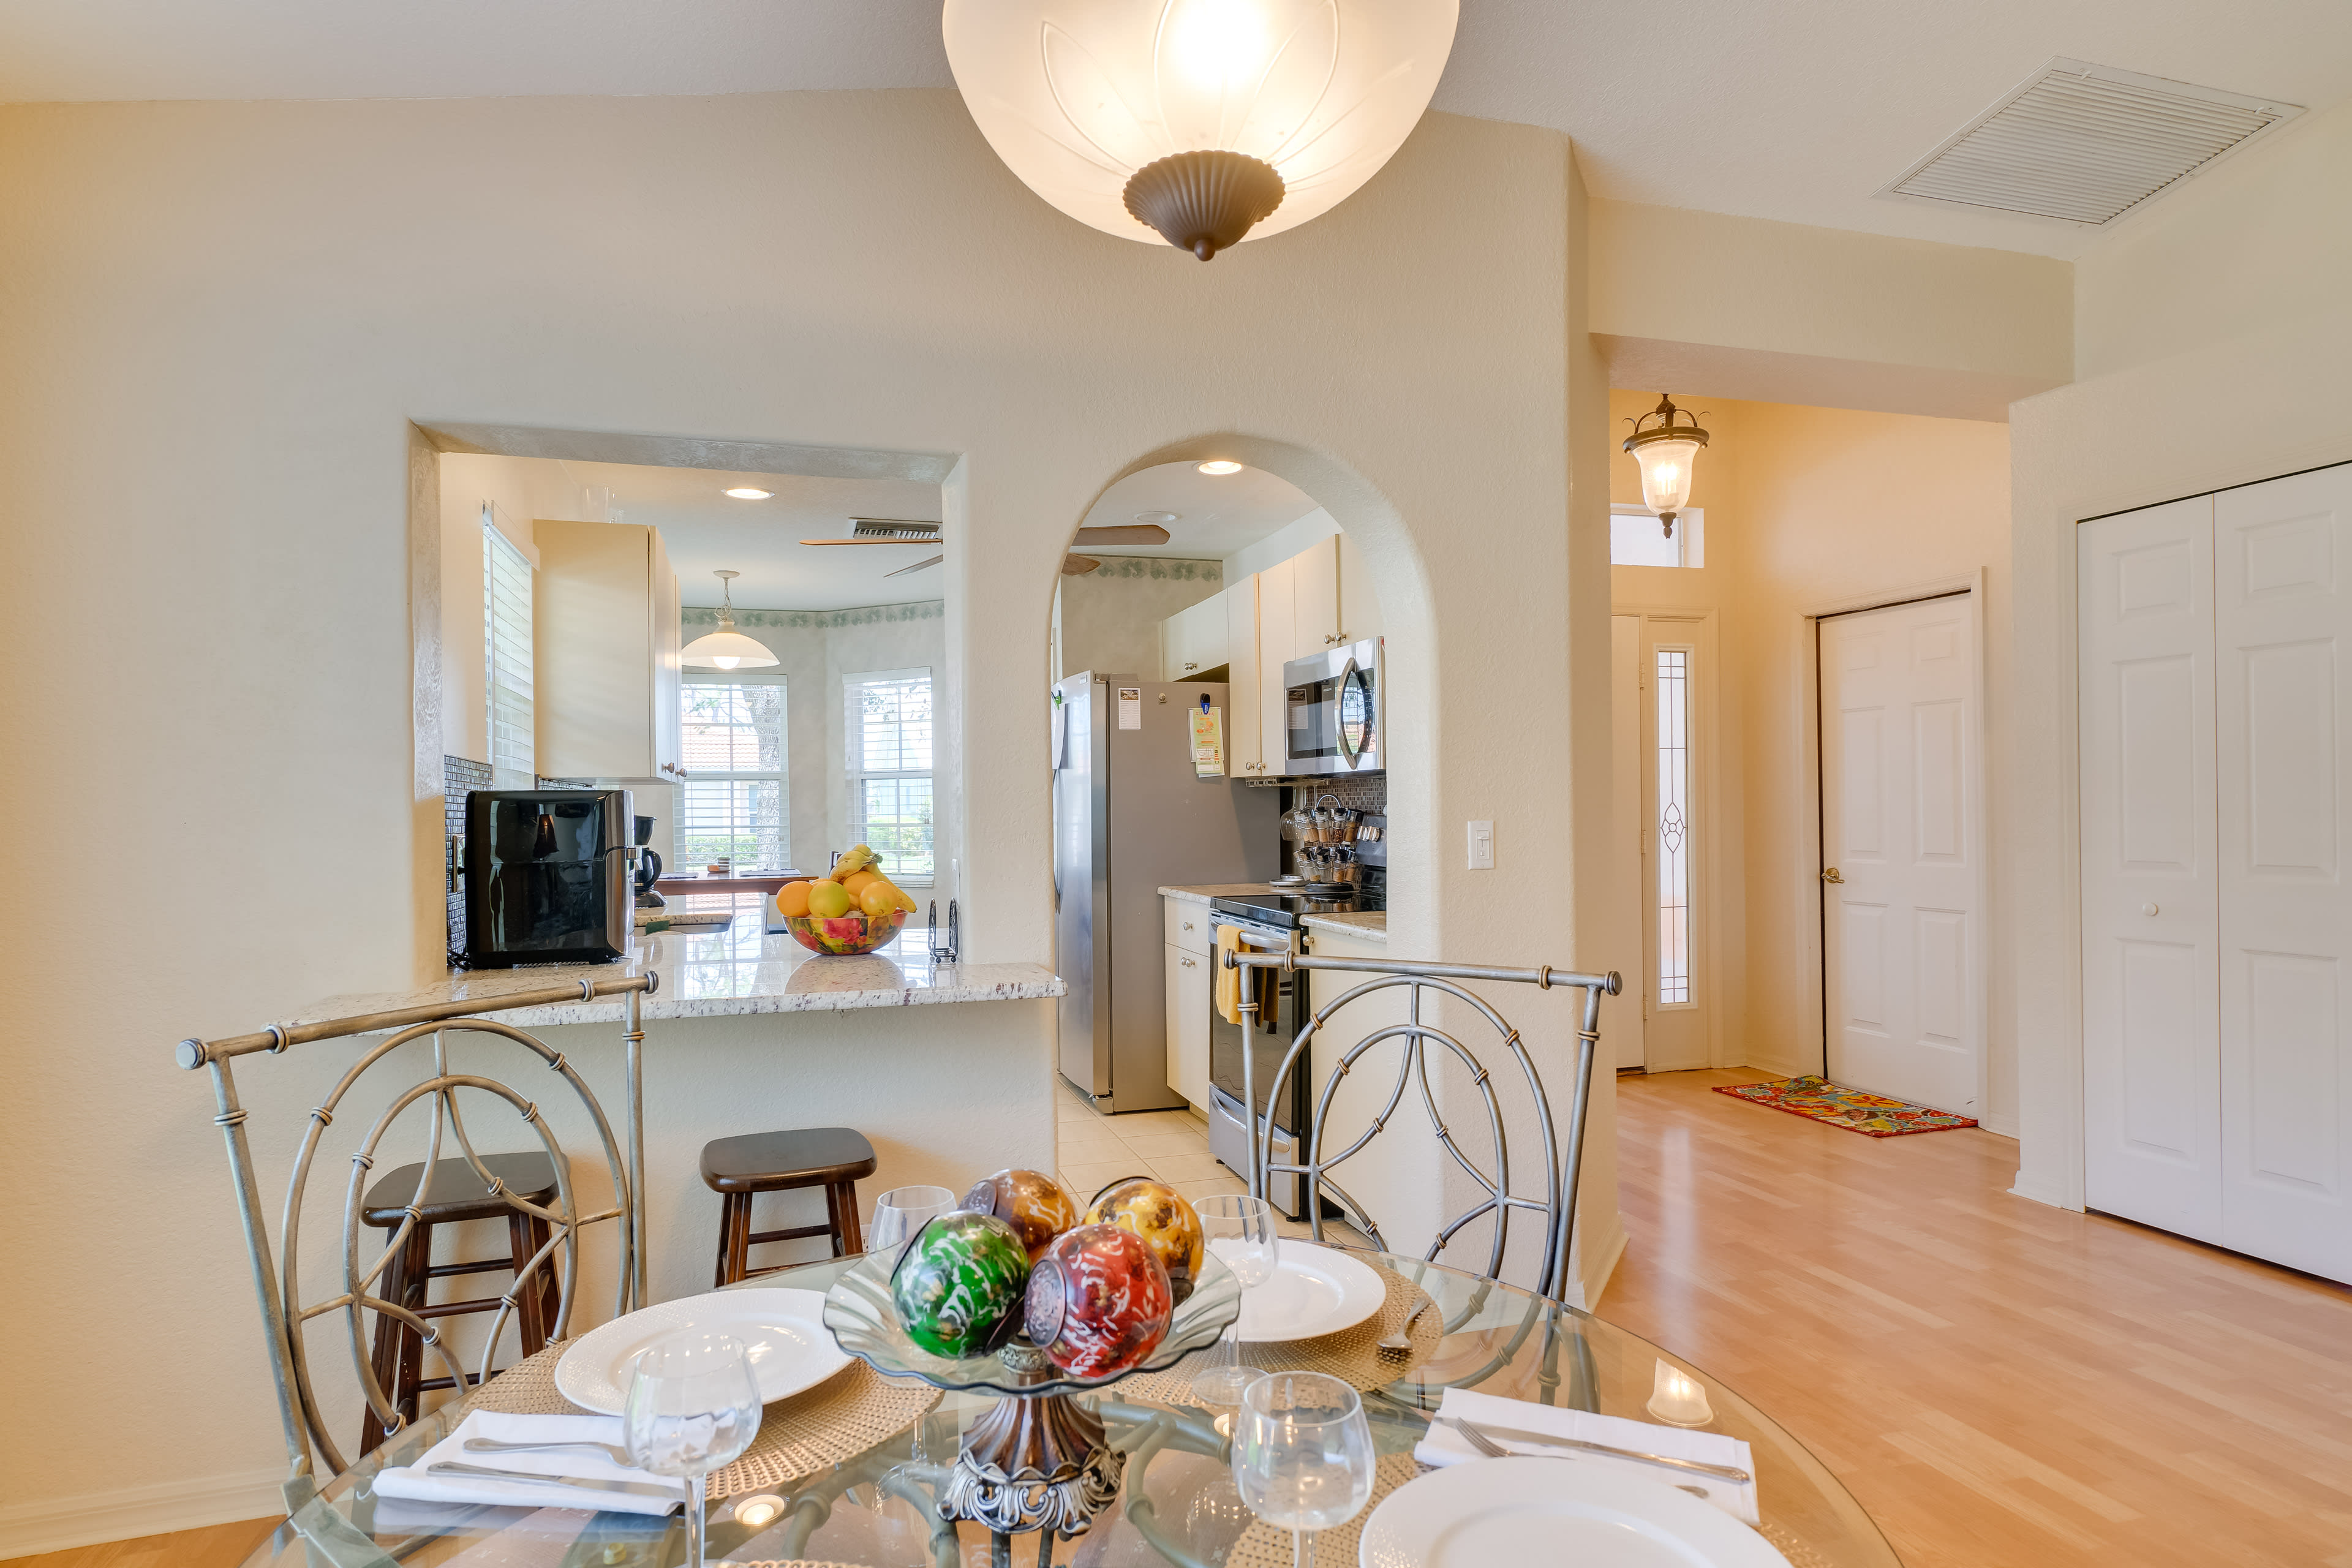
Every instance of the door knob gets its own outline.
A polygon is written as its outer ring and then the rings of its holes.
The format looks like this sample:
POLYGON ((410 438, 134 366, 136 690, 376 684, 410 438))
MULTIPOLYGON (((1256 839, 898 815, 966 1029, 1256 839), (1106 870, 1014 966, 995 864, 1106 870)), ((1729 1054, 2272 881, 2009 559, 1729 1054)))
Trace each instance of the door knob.
POLYGON ((1843 884, 1844 880, 1837 868, 1832 867, 1826 869, 1821 874, 1822 881, 1834 884, 1843 884))

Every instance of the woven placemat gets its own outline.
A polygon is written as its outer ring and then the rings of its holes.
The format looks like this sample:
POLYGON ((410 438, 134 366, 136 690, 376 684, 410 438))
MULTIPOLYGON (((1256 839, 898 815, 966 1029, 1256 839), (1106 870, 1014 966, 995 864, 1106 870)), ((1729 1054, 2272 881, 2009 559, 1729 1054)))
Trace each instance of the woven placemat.
MULTIPOLYGON (((1376 1342, 1400 1326, 1429 1298, 1426 1293, 1393 1270, 1371 1265, 1381 1279, 1386 1296, 1381 1308, 1363 1322, 1336 1333, 1300 1341, 1245 1342, 1238 1347, 1244 1363, 1267 1370, 1310 1371, 1336 1376, 1362 1391, 1386 1386, 1434 1355, 1444 1332, 1442 1312, 1433 1309, 1412 1324, 1409 1353, 1383 1354, 1376 1342)), ((1190 1402, 1193 1373, 1212 1350, 1193 1352, 1170 1369, 1123 1381, 1118 1386, 1118 1397, 1172 1405, 1190 1402)))
MULTIPOLYGON (((766 1405, 759 1435, 742 1457, 708 1478, 708 1495, 714 1500, 772 1488, 864 1453, 901 1431, 940 1404, 941 1392, 918 1380, 885 1377, 859 1360, 814 1388, 766 1405)), ((568 1341, 518 1363, 470 1396, 469 1407, 510 1414, 583 1414, 556 1390, 555 1368, 568 1341)))
MULTIPOLYGON (((1359 1540, 1364 1521, 1387 1496, 1423 1471, 1409 1451, 1385 1456, 1377 1460, 1372 1493, 1363 1510, 1345 1524, 1315 1533, 1313 1561, 1323 1568, 1351 1568, 1359 1562, 1359 1540)), ((1253 1522, 1238 1538, 1225 1559, 1225 1568, 1293 1568, 1292 1532, 1261 1522, 1253 1522)))

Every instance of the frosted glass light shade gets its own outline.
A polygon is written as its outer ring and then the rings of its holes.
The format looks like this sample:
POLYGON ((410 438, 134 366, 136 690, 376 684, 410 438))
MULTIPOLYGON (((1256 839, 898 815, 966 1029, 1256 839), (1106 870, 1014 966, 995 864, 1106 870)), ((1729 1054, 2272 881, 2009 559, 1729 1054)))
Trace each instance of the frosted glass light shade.
POLYGON ((735 631, 731 617, 722 616, 719 629, 696 639, 680 651, 680 664, 692 668, 728 670, 743 668, 774 667, 780 661, 764 644, 735 631))
POLYGON ((1635 447, 1633 453, 1641 469, 1643 504, 1656 513, 1678 512, 1687 506, 1691 490, 1695 460, 1702 443, 1696 439, 1670 438, 1650 442, 1635 447))
POLYGON ((1278 204, 1245 232, 1249 239, 1281 232, 1324 214, 1362 186, 1396 151, 1424 112, 1451 49, 1459 0, 945 0, 942 34, 952 70, 969 110, 992 147, 1019 178, 1058 210, 1103 232, 1156 246, 1168 240, 1128 209, 1127 189, 1137 171, 1182 153, 1235 153, 1270 166, 1281 178, 1278 204))

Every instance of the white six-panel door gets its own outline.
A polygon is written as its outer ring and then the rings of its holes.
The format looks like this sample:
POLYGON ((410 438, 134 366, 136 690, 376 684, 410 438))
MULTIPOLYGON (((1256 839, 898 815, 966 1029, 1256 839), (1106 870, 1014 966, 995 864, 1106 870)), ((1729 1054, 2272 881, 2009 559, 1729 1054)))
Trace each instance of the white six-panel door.
POLYGON ((2221 1195, 2223 1245, 2332 1278, 2352 1280, 2352 1205, 2347 1205, 2346 1163, 2352 1158, 2352 1036, 2347 1036, 2344 968, 2352 959, 2352 899, 2347 899, 2345 743, 2352 721, 2346 651, 2352 641, 2352 468, 2340 467, 2219 493, 2213 500, 2220 894, 2221 1195))
POLYGON ((1964 594, 1821 619, 1819 626, 1828 1073, 1840 1084, 1968 1115, 1978 1114, 1982 1002, 1975 978, 1980 944, 1979 811, 1979 767, 1972 597, 1964 594))
POLYGON ((2078 531, 2078 618, 2086 1205, 2091 1207, 2212 1242, 2221 1237, 2217 940, 2218 881, 2215 849, 2211 498, 2203 498, 2082 524, 2078 531))

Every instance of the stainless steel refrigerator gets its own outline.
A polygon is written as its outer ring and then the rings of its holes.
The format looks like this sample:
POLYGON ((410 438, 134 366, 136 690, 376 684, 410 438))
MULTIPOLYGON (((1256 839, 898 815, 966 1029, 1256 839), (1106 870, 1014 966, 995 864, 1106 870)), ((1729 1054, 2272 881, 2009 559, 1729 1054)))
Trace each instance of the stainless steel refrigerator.
POLYGON ((1180 1107, 1186 1101, 1169 1086, 1162 886, 1262 881, 1276 873, 1279 857, 1278 791, 1196 773, 1192 719, 1203 697, 1231 722, 1226 686, 1220 683, 1144 681, 1134 676, 1087 672, 1066 677, 1056 686, 1053 726, 1057 970, 1069 988, 1058 1006, 1058 1066, 1065 1078, 1108 1113, 1180 1107))

